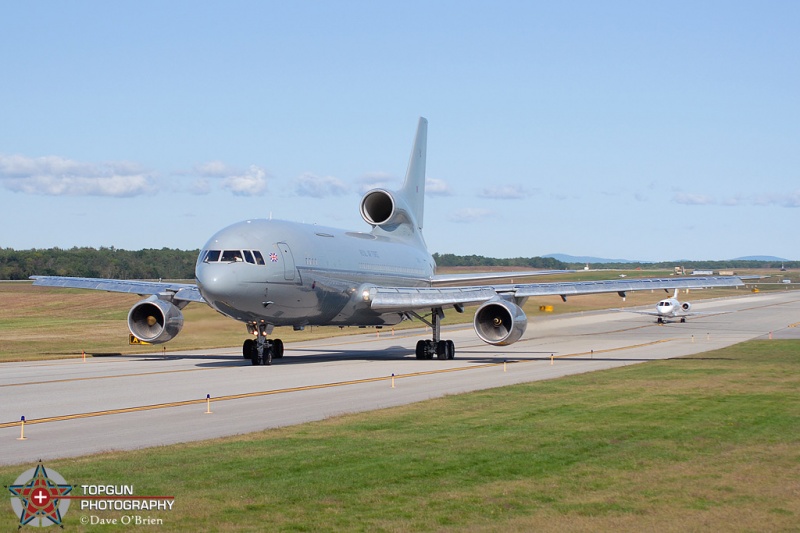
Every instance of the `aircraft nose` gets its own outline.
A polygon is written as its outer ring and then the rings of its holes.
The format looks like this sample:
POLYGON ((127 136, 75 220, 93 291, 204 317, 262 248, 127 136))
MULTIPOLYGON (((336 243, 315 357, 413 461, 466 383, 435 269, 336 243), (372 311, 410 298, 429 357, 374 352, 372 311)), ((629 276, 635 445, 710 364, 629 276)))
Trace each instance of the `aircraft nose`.
POLYGON ((198 288, 201 294, 206 301, 211 304, 221 299, 230 298, 231 294, 235 291, 237 283, 235 277, 231 272, 227 272, 223 267, 228 265, 213 265, 206 264, 199 266, 196 270, 196 277, 198 288))

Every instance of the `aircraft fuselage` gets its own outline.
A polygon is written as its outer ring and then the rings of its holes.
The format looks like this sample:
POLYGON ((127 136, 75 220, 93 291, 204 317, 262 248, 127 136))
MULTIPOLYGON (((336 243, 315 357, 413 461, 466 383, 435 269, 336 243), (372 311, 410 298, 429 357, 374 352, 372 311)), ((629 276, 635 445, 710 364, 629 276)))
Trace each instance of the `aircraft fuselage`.
POLYGON ((195 272, 198 289, 208 304, 223 315, 251 324, 265 323, 277 326, 338 325, 393 325, 404 318, 398 313, 382 314, 372 311, 362 297, 363 290, 374 285, 409 287, 429 286, 436 266, 430 254, 414 239, 349 231, 327 227, 276 220, 247 220, 231 225, 212 236, 199 254, 195 272))

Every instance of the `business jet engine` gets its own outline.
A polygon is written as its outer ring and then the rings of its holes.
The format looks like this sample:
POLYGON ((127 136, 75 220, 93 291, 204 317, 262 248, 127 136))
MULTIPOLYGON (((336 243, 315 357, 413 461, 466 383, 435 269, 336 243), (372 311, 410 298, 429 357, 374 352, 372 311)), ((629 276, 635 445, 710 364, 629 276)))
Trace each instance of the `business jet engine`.
POLYGON ((131 333, 138 339, 154 344, 164 343, 175 337, 181 330, 183 326, 183 316, 181 310, 169 301, 159 299, 156 294, 146 299, 140 301, 131 308, 128 315, 128 326, 131 333))
POLYGON ((509 345, 519 340, 527 327, 527 318, 522 309, 516 303, 497 297, 480 306, 474 316, 474 328, 478 337, 486 343, 494 345, 509 345))
POLYGON ((685 302, 681 304, 681 306, 682 310, 687 312, 690 311, 691 307, 691 305, 689 302, 685 302))
POLYGON ((402 197, 396 197, 389 191, 382 189, 374 189, 366 192, 361 201, 360 208, 360 212, 363 219, 370 225, 386 227, 411 221, 410 210, 402 197))

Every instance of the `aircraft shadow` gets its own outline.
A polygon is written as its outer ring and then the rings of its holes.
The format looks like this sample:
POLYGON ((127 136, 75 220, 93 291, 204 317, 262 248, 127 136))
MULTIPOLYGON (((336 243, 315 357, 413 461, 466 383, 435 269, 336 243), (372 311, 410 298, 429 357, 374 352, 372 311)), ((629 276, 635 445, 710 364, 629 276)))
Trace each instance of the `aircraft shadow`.
MULTIPOLYGON (((273 359, 273 365, 277 366, 314 364, 324 362, 347 361, 382 361, 411 362, 416 361, 414 350, 398 346, 382 350, 370 350, 358 351, 348 350, 290 349, 284 358, 273 359)), ((137 355, 103 354, 104 357, 115 357, 143 361, 185 360, 196 361, 199 368, 252 366, 251 362, 238 355, 198 354, 189 355, 177 354, 159 355, 149 354, 137 355)), ((482 364, 521 361, 550 361, 552 352, 541 352, 537 351, 517 352, 506 357, 499 356, 496 351, 471 349, 456 352, 456 360, 467 363, 482 364)), ((647 358, 638 358, 594 357, 585 355, 575 356, 560 356, 555 352, 555 358, 560 361, 583 362, 603 361, 612 362, 643 362, 655 360, 647 358)), ((666 358, 662 360, 680 361, 685 360, 725 360, 729 358, 687 357, 666 358)), ((435 357, 430 363, 436 364, 435 357)))
MULTIPOLYGON (((404 347, 394 347, 387 349, 374 351, 370 350, 358 351, 329 349, 331 350, 310 350, 297 349, 287 350, 285 358, 273 359, 273 366, 298 365, 340 361, 374 361, 417 362, 414 351, 404 347)), ((456 360, 467 363, 476 364, 496 363, 520 361, 549 361, 553 352, 516 352, 508 357, 500 357, 496 352, 488 350, 464 350, 456 352, 456 360)), ((563 361, 584 362, 601 361, 614 361, 645 362, 653 359, 644 358, 607 358, 584 356, 565 357, 556 355, 556 359, 563 361)), ((216 356, 186 356, 190 358, 206 361, 197 366, 231 366, 231 359, 238 360, 242 364, 234 366, 251 366, 250 361, 240 357, 225 356, 226 362, 209 361, 210 357, 218 358, 216 356)), ((435 365, 438 360, 434 358, 430 363, 435 365)))

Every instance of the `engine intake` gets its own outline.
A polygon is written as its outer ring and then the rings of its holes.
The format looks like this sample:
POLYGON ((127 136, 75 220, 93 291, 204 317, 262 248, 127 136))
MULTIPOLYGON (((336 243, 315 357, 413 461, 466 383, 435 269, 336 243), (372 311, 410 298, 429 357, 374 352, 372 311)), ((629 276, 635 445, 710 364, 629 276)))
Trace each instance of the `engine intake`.
POLYGON ((682 309, 685 311, 689 311, 691 309, 691 305, 689 302, 685 302, 681 304, 682 309))
POLYGON ((478 337, 486 343, 494 345, 509 345, 519 340, 527 327, 527 318, 522 309, 514 303, 498 297, 488 301, 479 307, 474 316, 474 328, 478 337))
POLYGON ((179 308, 172 304, 154 295, 139 302, 132 307, 128 315, 128 326, 131 333, 140 340, 154 344, 164 343, 175 337, 181 330, 183 326, 183 316, 179 308))
POLYGON ((381 189, 375 189, 366 193, 362 199, 360 207, 361 216, 368 224, 380 226, 390 221, 395 216, 395 204, 393 196, 388 191, 381 189))

